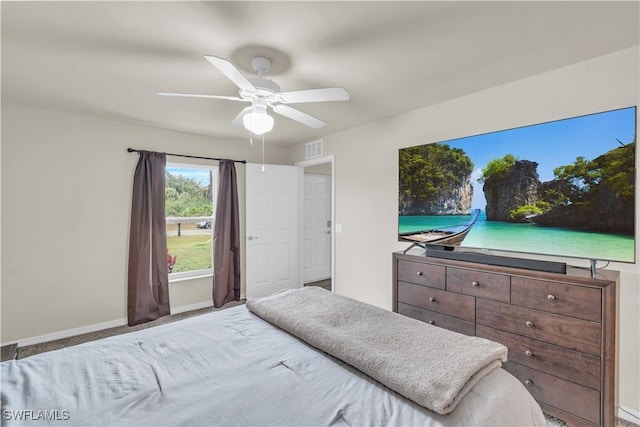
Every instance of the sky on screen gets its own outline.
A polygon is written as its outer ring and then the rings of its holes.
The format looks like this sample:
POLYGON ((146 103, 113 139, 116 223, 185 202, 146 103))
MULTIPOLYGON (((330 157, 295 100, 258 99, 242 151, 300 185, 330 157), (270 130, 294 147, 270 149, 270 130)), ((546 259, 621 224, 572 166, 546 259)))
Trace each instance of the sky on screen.
POLYGON ((442 142, 452 147, 463 149, 474 163, 474 172, 471 180, 474 187, 473 207, 484 209, 486 204, 481 184, 476 181, 481 175, 481 171, 489 161, 512 153, 518 160, 530 160, 538 163, 537 171, 541 181, 550 181, 554 178, 553 170, 559 166, 573 164, 578 156, 591 160, 610 150, 621 146, 620 141, 626 145, 634 140, 636 129, 636 114, 635 107, 623 109, 501 131, 442 142))

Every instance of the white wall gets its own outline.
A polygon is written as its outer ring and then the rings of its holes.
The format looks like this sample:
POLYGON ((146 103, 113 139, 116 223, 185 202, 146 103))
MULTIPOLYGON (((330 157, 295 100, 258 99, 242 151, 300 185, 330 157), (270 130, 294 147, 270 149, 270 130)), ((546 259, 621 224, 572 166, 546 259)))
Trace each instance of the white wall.
MULTIPOLYGON (((336 235, 336 268, 335 289, 339 293, 391 310, 392 288, 391 252, 408 246, 397 242, 398 148, 445 140, 631 106, 639 105, 639 51, 637 47, 616 53, 419 110, 390 119, 324 137, 324 152, 335 155, 336 224, 343 224, 343 233, 336 235)), ((611 264, 608 268, 622 271, 620 290, 620 361, 619 402, 626 407, 640 413, 640 343, 638 333, 640 322, 640 280, 637 264, 611 264)), ((297 147, 296 159, 304 159, 304 144, 297 147)), ((636 242, 636 258, 640 257, 640 242, 636 242)), ((640 185, 635 199, 640 201, 640 185)), ((635 220, 640 220, 640 208, 635 220)), ((573 265, 577 260, 568 260, 573 265)))
MULTIPOLYGON (((126 285, 131 189, 137 154, 125 152, 127 147, 205 156, 261 161, 261 147, 250 147, 248 141, 229 141, 151 127, 13 105, 2 105, 2 157, 1 180, 2 187, 1 246, 2 342, 6 343, 99 324, 121 323, 126 316, 126 285)), ((211 301, 212 278, 170 283, 171 309, 211 301)), ((267 161, 276 164, 291 163, 284 149, 268 146, 266 150, 267 161)), ((244 233, 244 165, 237 164, 242 233, 244 233)), ((183 158, 167 158, 184 162, 183 158)))

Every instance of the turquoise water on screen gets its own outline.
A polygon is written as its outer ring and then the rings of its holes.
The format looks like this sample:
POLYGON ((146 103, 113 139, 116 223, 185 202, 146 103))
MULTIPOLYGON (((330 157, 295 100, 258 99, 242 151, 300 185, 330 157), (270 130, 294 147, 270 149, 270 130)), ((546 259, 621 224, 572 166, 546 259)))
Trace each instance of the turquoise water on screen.
MULTIPOLYGON (((635 248, 633 236, 621 235, 574 230, 565 228, 543 227, 532 224, 516 224, 494 221, 487 221, 485 212, 483 211, 461 246, 543 254, 591 259, 634 262, 634 252, 635 248)), ((471 218, 467 215, 453 216, 399 216, 399 233, 464 224, 471 218)))

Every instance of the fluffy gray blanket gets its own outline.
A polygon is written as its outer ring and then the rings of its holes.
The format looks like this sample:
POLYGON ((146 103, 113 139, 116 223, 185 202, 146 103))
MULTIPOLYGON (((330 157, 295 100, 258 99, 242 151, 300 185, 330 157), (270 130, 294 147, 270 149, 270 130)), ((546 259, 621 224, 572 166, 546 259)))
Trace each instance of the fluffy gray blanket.
POLYGON ((391 389, 421 405, 440 414, 450 413, 474 385, 488 373, 507 360, 507 347, 483 338, 466 336, 421 322, 377 307, 335 294, 318 287, 307 287, 298 289, 280 291, 268 297, 248 300, 246 306, 258 316, 294 335, 311 345, 353 366, 391 389))

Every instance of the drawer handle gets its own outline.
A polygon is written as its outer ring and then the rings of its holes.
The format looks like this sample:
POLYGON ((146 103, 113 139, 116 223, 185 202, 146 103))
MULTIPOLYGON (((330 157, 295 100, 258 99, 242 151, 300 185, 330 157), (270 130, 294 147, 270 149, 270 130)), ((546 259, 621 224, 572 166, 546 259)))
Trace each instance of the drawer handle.
POLYGON ((479 282, 475 281, 473 281, 472 284, 474 287, 478 287, 480 286, 479 282))
POLYGON ((525 323, 527 327, 532 327, 534 326, 533 322, 529 321, 526 321, 525 323))
POLYGON ((417 276, 423 276, 423 272, 419 271, 417 271, 417 276))
POLYGON ((434 297, 430 297, 429 300, 431 302, 436 302, 436 299, 434 297))
POLYGON ((527 386, 531 386, 533 385, 533 381, 529 379, 527 379, 526 381, 525 379, 525 383, 527 386))
POLYGON ((528 357, 532 357, 533 355, 533 354, 530 350, 526 350, 525 353, 526 356, 528 357))
POLYGON ((550 294, 548 296, 547 294, 547 298, 549 301, 553 301, 557 299, 556 298, 554 295, 550 294))
POLYGON ((429 322, 428 320, 428 324, 433 325, 435 325, 435 321, 434 320, 430 320, 429 322))

